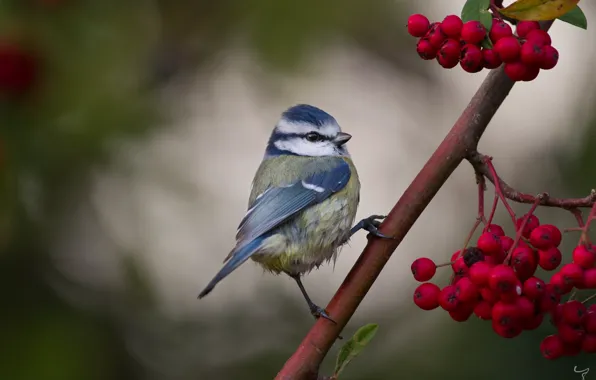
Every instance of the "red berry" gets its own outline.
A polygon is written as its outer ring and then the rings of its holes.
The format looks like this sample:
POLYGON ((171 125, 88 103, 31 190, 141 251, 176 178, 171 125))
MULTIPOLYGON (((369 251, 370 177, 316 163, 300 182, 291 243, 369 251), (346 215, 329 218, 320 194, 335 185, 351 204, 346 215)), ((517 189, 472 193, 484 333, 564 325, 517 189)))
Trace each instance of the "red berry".
POLYGON ((587 289, 596 289, 596 268, 591 268, 584 271, 583 282, 584 287, 587 289))
POLYGON ((556 242, 556 236, 554 236, 554 230, 546 225, 541 225, 532 231, 530 235, 530 244, 531 244, 538 249, 546 249, 557 246, 556 242))
POLYGON ((531 277, 525 281, 523 285, 523 294, 529 298, 533 300, 539 300, 543 295, 545 291, 545 285, 544 281, 539 278, 535 277, 531 277))
POLYGON ((521 50, 521 46, 519 42, 516 37, 512 36, 507 36, 509 37, 504 37, 497 41, 494 47, 495 52, 498 54, 502 61, 506 63, 515 62, 518 58, 521 50))
POLYGON ((479 261, 472 265, 469 269, 469 275, 470 279, 475 285, 480 286, 484 286, 488 285, 489 277, 491 273, 492 269, 490 265, 483 261, 479 261))
POLYGON ((499 237, 501 237, 505 236, 505 232, 503 228, 499 225, 495 224, 490 224, 490 225, 486 227, 486 231, 490 232, 499 237))
POLYGON ((458 322, 464 322, 468 320, 472 314, 474 309, 475 304, 471 303, 460 303, 456 309, 452 311, 449 312, 450 317, 455 321, 458 322))
POLYGON ((542 314, 539 314, 535 315, 529 320, 523 323, 522 324, 522 328, 529 331, 534 330, 541 326, 544 319, 544 315, 542 314))
POLYGON ((565 282, 573 286, 583 281, 584 271, 582 267, 575 263, 571 263, 563 265, 560 270, 561 275, 564 277, 565 282))
POLYGON ((517 23, 516 28, 516 34, 521 38, 525 38, 530 31, 540 29, 540 24, 536 21, 521 21, 517 23))
POLYGON ((440 23, 433 23, 424 38, 428 38, 430 43, 434 48, 438 50, 446 39, 447 39, 447 37, 442 31, 440 27, 440 23))
POLYGON ((492 327, 495 332, 496 333, 500 336, 504 338, 509 339, 516 337, 521 334, 522 330, 521 326, 519 325, 504 326, 498 324, 493 317, 492 323, 492 327))
POLYGON ((408 33, 414 37, 423 37, 428 31, 430 27, 430 23, 427 17, 421 14, 413 14, 408 18, 407 25, 408 33))
POLYGON ((483 41, 486 35, 486 30, 484 26, 480 22, 475 20, 471 20, 463 24, 461 32, 461 39, 467 43, 467 44, 471 44, 476 45, 483 41))
POLYGON ((458 15, 449 15, 444 18, 441 24, 441 29, 446 36, 457 39, 460 37, 461 31, 463 26, 463 22, 458 15))
POLYGON ((548 283, 545 288, 545 292, 541 298, 539 304, 540 310, 543 312, 550 312, 556 308, 560 301, 560 294, 556 290, 554 286, 548 283))
POLYGON ((540 46, 551 45, 551 39, 549 35, 546 31, 539 29, 535 29, 537 30, 533 30, 529 31, 525 38, 527 42, 531 42, 540 46))
POLYGON ((559 54, 557 50, 553 47, 549 45, 545 45, 543 48, 543 59, 539 67, 544 70, 549 70, 555 67, 558 62, 559 54))
POLYGON ((513 252, 511 258, 511 265, 515 271, 518 278, 523 281, 533 276, 537 268, 538 264, 534 251, 528 247, 517 247, 513 252))
POLYGON ((483 320, 488 320, 492 319, 492 311, 493 307, 491 303, 487 301, 483 300, 482 300, 475 306, 474 310, 474 314, 479 318, 483 320))
POLYGON ((516 82, 521 81, 526 77, 527 73, 527 66, 520 61, 505 63, 504 70, 506 74, 511 80, 516 82))
POLYGON ((585 316, 583 321, 584 329, 585 329, 587 333, 596 333, 596 311, 592 310, 588 310, 585 316))
POLYGON ((492 26, 490 30, 489 36, 492 42, 495 43, 502 38, 512 36, 512 29, 510 25, 503 21, 500 21, 496 19, 493 19, 492 26))
POLYGON ((546 228, 550 229, 553 242, 554 246, 557 247, 559 246, 562 240, 562 234, 558 227, 555 226, 551 224, 544 224, 543 227, 546 228))
POLYGON ((519 324, 520 320, 520 312, 515 304, 500 301, 493 305, 492 314, 492 320, 496 322, 502 326, 514 326, 519 324))
POLYGON ((502 251, 502 247, 500 237, 490 232, 483 232, 479 237, 477 243, 477 247, 484 252, 484 254, 488 256, 497 255, 502 251))
POLYGON ((529 66, 527 65, 525 74, 522 79, 522 81, 528 82, 536 79, 539 73, 540 69, 538 66, 529 66))
POLYGON ((469 279, 469 278, 465 277, 460 279, 455 286, 456 288, 458 300, 462 302, 469 302, 478 300, 479 293, 476 285, 469 279))
POLYGON ((551 271, 557 268, 561 263, 562 259, 562 255, 559 249, 555 247, 550 248, 545 250, 538 250, 539 261, 539 265, 543 270, 551 271))
POLYGON ((575 247, 572 254, 573 261, 585 269, 589 269, 595 266, 596 260, 596 251, 592 245, 586 245, 582 244, 575 247))
MULTIPOLYGON (((522 232, 522 236, 526 238, 529 238, 532 231, 540 225, 540 222, 538 218, 533 214, 529 216, 525 226, 522 232)), ((516 220, 516 230, 520 230, 519 229, 524 219, 527 214, 516 220)))
POLYGON ((435 275, 436 271, 436 265, 431 259, 422 257, 424 258, 419 258, 414 261, 411 266, 411 270, 413 275, 416 280, 420 282, 424 282, 428 281, 435 275))
POLYGON ((525 64, 529 66, 539 66, 543 62, 544 58, 544 52, 542 46, 536 44, 531 42, 527 42, 522 45, 520 52, 521 61, 525 64))
POLYGON ((571 325, 578 324, 582 324, 587 313, 587 307, 580 302, 576 300, 572 300, 567 302, 563 304, 562 314, 561 316, 563 322, 571 325))
POLYGON ((512 303, 516 302, 517 298, 522 294, 522 284, 517 278, 515 284, 510 291, 499 291, 499 296, 501 301, 508 303, 512 303))
POLYGON ((583 338, 582 345, 582 350, 587 353, 596 353, 596 334, 588 334, 583 338))
POLYGON ((455 67, 459 62, 459 57, 461 49, 460 44, 457 40, 453 39, 448 39, 443 42, 441 47, 438 52, 437 59, 440 65, 445 68, 448 69, 455 67))
POLYGON ((563 356, 564 350, 564 344, 558 335, 550 335, 543 340, 540 345, 540 350, 544 358, 551 360, 557 359, 563 356))
POLYGON ((567 344, 574 345, 580 344, 586 333, 582 326, 578 325, 573 325, 565 323, 560 323, 558 326, 558 333, 562 341, 567 344))
POLYGON ((438 286, 432 283, 424 283, 417 287, 414 293, 414 302, 417 306, 423 310, 433 310, 439 306, 439 296, 441 292, 438 286))
POLYGON ((582 346, 581 342, 577 342, 579 343, 568 344, 570 343, 565 343, 564 350, 564 356, 572 357, 577 355, 581 352, 581 348, 582 346))
POLYGON ((463 251, 461 251, 457 250, 459 251, 454 252, 451 257, 450 262, 455 262, 459 257, 463 257, 463 253, 461 254, 459 254, 463 251))
POLYGON ((506 293, 513 292, 517 283, 517 278, 514 271, 511 267, 502 264, 494 267, 491 271, 489 279, 489 285, 492 290, 501 292, 502 293, 506 293))
POLYGON ((483 57, 481 49, 477 46, 473 44, 468 43, 462 47, 460 57, 460 65, 466 72, 473 73, 479 72, 483 67, 483 57))
POLYGON ((457 288, 453 285, 448 285, 442 289, 438 299, 439 300, 439 304, 444 310, 448 311, 452 311, 456 310, 460 302, 459 301, 457 295, 457 288))
POLYGON ((551 277, 549 284, 553 286, 554 286, 555 290, 558 294, 563 295, 568 293, 572 290, 573 286, 569 283, 566 280, 562 273, 558 272, 551 277))
POLYGON ((492 304, 494 304, 499 301, 499 297, 498 293, 488 288, 482 288, 481 287, 480 292, 482 299, 492 304))
POLYGON ((437 55, 437 49, 434 48, 427 37, 420 39, 417 44, 417 52, 420 57, 425 60, 430 60, 434 59, 437 55))
POLYGON ((485 68, 489 69, 493 69, 497 68, 502 65, 502 61, 501 59, 496 52, 492 49, 482 49, 483 59, 483 64, 485 68))
MULTIPOLYGON (((510 250, 514 243, 514 239, 508 236, 504 236, 502 237, 501 238, 501 244, 504 252, 508 252, 510 250)), ((522 245, 520 243, 524 241, 522 240, 520 240, 518 243, 518 248, 520 246, 522 245)))
POLYGON ((535 306, 533 302, 528 298, 524 296, 520 296, 515 300, 514 304, 517 309, 519 314, 520 322, 525 323, 531 321, 535 315, 535 306))
POLYGON ((454 274, 459 277, 463 277, 467 275, 469 270, 468 266, 466 264, 463 256, 453 262, 452 267, 454 274))

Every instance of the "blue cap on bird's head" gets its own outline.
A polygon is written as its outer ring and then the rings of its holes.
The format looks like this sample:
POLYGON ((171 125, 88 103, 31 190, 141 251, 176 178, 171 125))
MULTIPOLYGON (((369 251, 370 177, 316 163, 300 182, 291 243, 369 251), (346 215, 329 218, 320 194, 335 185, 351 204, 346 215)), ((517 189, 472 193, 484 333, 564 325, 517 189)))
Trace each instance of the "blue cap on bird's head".
POLYGON ((349 156, 345 143, 352 137, 348 134, 343 132, 333 116, 318 108, 310 105, 301 104, 289 108, 282 115, 271 135, 266 149, 265 158, 283 155, 316 156, 349 156))

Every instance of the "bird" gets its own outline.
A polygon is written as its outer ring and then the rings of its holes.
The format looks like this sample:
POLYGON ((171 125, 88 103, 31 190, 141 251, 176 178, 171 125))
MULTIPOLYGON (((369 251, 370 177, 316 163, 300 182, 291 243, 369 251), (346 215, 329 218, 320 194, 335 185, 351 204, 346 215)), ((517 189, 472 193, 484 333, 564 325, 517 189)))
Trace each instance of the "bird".
POLYGON ((314 318, 322 317, 335 322, 324 309, 314 303, 306 291, 301 278, 325 262, 335 261, 342 246, 359 230, 366 230, 372 235, 382 238, 392 238, 380 233, 379 228, 383 215, 373 215, 363 219, 353 226, 360 199, 360 181, 346 144, 353 136, 343 131, 335 118, 321 109, 307 104, 298 104, 285 110, 276 124, 269 138, 262 161, 254 177, 247 210, 238 227, 236 235, 236 244, 224 260, 224 265, 200 293, 199 300, 209 294, 217 284, 249 259, 261 265, 265 270, 274 274, 285 274, 295 280, 314 318))

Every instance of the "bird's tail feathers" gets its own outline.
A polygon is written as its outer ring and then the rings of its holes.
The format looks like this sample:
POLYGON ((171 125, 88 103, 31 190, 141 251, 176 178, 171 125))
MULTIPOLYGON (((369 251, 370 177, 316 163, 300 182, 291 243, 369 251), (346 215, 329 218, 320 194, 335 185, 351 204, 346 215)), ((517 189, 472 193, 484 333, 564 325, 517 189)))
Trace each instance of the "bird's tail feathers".
POLYGON ((255 239, 251 242, 240 247, 238 250, 234 249, 228 256, 227 260, 222 268, 199 295, 198 298, 201 299, 211 292, 217 284, 231 273, 247 260, 260 246, 264 238, 260 237, 255 239))

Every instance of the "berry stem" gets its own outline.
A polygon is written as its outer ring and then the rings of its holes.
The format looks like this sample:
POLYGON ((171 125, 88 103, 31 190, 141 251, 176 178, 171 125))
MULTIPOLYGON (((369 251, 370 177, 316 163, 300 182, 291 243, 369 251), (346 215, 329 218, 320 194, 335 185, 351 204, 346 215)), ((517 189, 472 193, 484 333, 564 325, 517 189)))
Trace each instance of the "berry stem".
POLYGON ((584 304, 591 300, 596 298, 596 293, 593 294, 587 298, 582 301, 583 305, 584 304))
POLYGON ((483 175, 477 174, 476 176, 478 188, 478 210, 477 219, 483 223, 488 227, 487 221, 485 217, 484 208, 485 202, 484 198, 486 186, 485 179, 483 175))
POLYGON ((569 209, 569 210, 574 216, 575 217, 579 227, 582 228, 583 228, 585 224, 584 225, 583 215, 581 210, 577 208, 571 208, 573 209, 569 209))
POLYGON ((513 243, 504 261, 509 264, 513 252, 517 247, 522 236, 523 231, 530 217, 538 206, 544 199, 548 197, 547 193, 542 193, 537 196, 535 201, 528 212, 527 212, 522 220, 522 222, 516 231, 516 235, 513 243))
POLYGON ((514 225, 516 224, 516 217, 515 213, 507 201, 507 200, 501 189, 499 178, 494 167, 492 163, 492 157, 485 156, 485 163, 494 179, 498 179, 494 182, 495 190, 496 194, 498 195, 509 214, 511 218, 514 225))
POLYGON ((489 218, 487 222, 487 227, 492 223, 498 204, 499 198, 497 194, 495 192, 495 194, 491 211, 489 218))
POLYGON ((450 266, 455 262, 445 262, 447 263, 438 264, 437 263, 436 268, 447 267, 445 266, 450 266))
POLYGON ((570 295, 568 299, 568 301, 570 301, 574 300, 577 292, 577 289, 574 288, 570 295))

